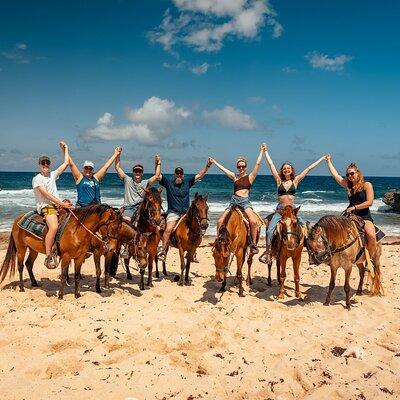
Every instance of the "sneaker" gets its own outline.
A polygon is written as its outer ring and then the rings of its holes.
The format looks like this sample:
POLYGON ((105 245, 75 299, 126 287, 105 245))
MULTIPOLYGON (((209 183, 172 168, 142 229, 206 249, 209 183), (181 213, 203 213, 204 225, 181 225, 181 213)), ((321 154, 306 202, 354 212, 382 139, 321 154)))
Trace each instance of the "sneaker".
POLYGON ((120 254, 121 258, 125 259, 129 259, 130 257, 128 247, 126 246, 121 252, 120 254))
POLYGON ((269 252, 265 251, 259 258, 259 260, 261 263, 268 264, 270 263, 270 256, 269 252))
POLYGON ((158 260, 159 260, 163 262, 167 261, 166 260, 166 253, 164 251, 160 251, 157 256, 158 260))
POLYGON ((256 245, 255 246, 254 244, 250 246, 250 254, 255 255, 253 254, 258 254, 259 252, 259 250, 256 245))
POLYGON ((57 266, 52 257, 52 256, 48 255, 50 256, 46 256, 44 263, 45 266, 49 269, 53 269, 57 268, 57 266))

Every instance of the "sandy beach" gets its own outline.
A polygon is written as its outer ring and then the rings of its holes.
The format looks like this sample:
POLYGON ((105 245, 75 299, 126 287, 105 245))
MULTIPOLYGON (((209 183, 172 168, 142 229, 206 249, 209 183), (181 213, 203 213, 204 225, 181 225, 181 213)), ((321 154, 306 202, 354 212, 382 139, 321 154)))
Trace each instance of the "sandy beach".
MULTIPOLYGON (((134 268, 134 281, 127 281, 121 267, 110 288, 99 295, 94 292, 94 266, 91 258, 83 267, 84 278, 81 299, 75 300, 71 286, 62 302, 57 299, 59 271, 51 271, 43 267, 43 255, 38 258, 34 270, 41 287, 32 289, 25 273, 26 291, 22 293, 15 287, 17 278, 4 282, 0 291, 0 399, 161 399, 394 399, 400 397, 400 275, 398 265, 400 246, 396 244, 383 246, 382 268, 385 293, 384 297, 353 296, 351 312, 344 309, 343 270, 339 271, 331 307, 322 306, 329 279, 328 266, 309 267, 304 253, 301 268, 301 286, 304 302, 294 299, 292 268, 288 267, 287 296, 283 301, 274 300, 278 287, 275 279, 271 288, 266 285, 266 267, 256 260, 253 270, 254 281, 251 290, 246 286, 244 298, 239 299, 233 276, 228 279, 229 290, 222 295, 218 291, 220 285, 213 279, 214 267, 208 238, 198 253, 199 264, 192 264, 191 272, 192 286, 180 287, 172 281, 173 273, 179 270, 177 252, 173 248, 168 257, 169 276, 154 280, 154 288, 138 291, 138 274, 134 268)), ((358 273, 354 268, 351 281, 353 295, 358 281, 358 273)), ((1 261, 6 253, 2 239, 1 261)), ((235 273, 236 268, 233 264, 230 272, 235 273)))

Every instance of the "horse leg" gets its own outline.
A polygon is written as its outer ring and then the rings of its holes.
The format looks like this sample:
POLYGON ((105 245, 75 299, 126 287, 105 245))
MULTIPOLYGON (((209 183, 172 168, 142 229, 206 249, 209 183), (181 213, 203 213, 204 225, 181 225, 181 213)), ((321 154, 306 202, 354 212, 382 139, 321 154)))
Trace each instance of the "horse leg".
POLYGON ((38 255, 38 252, 34 251, 31 247, 29 250, 29 255, 26 261, 25 260, 25 265, 28 271, 29 276, 30 278, 32 287, 37 287, 39 286, 37 282, 33 273, 33 265, 38 255))
POLYGON ((226 276, 225 274, 221 287, 219 291, 220 292, 222 293, 226 291, 226 286, 227 282, 226 280, 226 276))
POLYGON ((243 249, 239 254, 237 257, 237 272, 236 276, 238 281, 239 287, 239 295, 240 297, 244 297, 243 281, 242 270, 243 265, 245 260, 245 249, 243 249))
POLYGON ((67 279, 68 273, 68 269, 70 261, 69 259, 62 259, 61 262, 61 277, 60 282, 61 280, 60 290, 58 296, 59 300, 61 300, 63 299, 65 284, 67 279))
POLYGON ((281 280, 280 273, 281 269, 279 257, 279 254, 276 259, 277 275, 278 286, 279 284, 280 286, 281 280))
POLYGON ((185 275, 185 285, 190 286, 189 274, 191 261, 193 259, 194 253, 190 252, 191 253, 188 253, 186 258, 185 275))
POLYGON ((330 305, 331 297, 332 292, 335 286, 335 282, 337 270, 337 267, 331 265, 331 276, 328 293, 327 294, 326 299, 324 303, 325 306, 329 306, 330 305))
POLYGON ((126 276, 127 274, 126 278, 127 280, 131 280, 133 279, 130 271, 129 264, 130 256, 129 258, 125 258, 124 260, 124 264, 126 271, 126 276))
POLYGON ((164 261, 162 262, 163 268, 163 274, 164 276, 168 276, 168 273, 166 267, 166 262, 164 261))
POLYGON ((101 274, 100 255, 97 250, 94 250, 93 257, 95 265, 96 275, 96 291, 97 293, 101 293, 100 280, 101 274))
POLYGON ((182 247, 179 247, 179 253, 181 265, 181 271, 180 278, 178 282, 178 285, 183 286, 184 277, 185 263, 184 255, 184 251, 182 247))
POLYGON ((19 275, 19 286, 20 292, 25 292, 23 280, 23 275, 24 261, 27 248, 26 246, 21 247, 23 248, 18 249, 17 254, 17 260, 19 275))
MULTIPOLYGON (((285 295, 285 289, 284 287, 286 275, 286 265, 287 259, 283 259, 282 262, 279 259, 280 276, 279 285, 279 292, 277 298, 278 299, 283 299, 285 295)), ((278 259, 277 261, 277 266, 278 264, 278 259)))
POLYGON ((155 277, 158 278, 160 277, 158 266, 158 259, 156 256, 155 261, 155 277))
POLYGON ((292 258, 294 274, 295 288, 295 295, 297 299, 302 301, 304 299, 303 298, 300 291, 300 267, 301 257, 301 253, 294 259, 292 258))
POLYGON ((80 287, 81 273, 80 274, 81 267, 83 260, 74 260, 74 270, 75 290, 75 298, 77 298, 81 297, 80 291, 80 287))
POLYGON ((272 265, 272 261, 268 263, 268 272, 267 285, 270 286, 272 285, 271 274, 272 265))
POLYGON ((145 268, 140 268, 140 284, 139 286, 140 290, 145 290, 144 279, 145 272, 145 268))
POLYGON ((357 290, 356 295, 362 295, 363 293, 363 283, 364 279, 365 271, 363 264, 358 264, 360 265, 357 265, 359 272, 359 276, 360 278, 357 290))
POLYGON ((247 260, 248 268, 248 273, 247 277, 246 282, 249 287, 252 285, 251 270, 251 268, 253 260, 253 254, 250 254, 247 260))
POLYGON ((349 282, 351 273, 352 266, 350 265, 351 266, 347 268, 345 272, 345 280, 344 289, 346 296, 346 307, 349 312, 351 307, 350 302, 350 286, 349 282))

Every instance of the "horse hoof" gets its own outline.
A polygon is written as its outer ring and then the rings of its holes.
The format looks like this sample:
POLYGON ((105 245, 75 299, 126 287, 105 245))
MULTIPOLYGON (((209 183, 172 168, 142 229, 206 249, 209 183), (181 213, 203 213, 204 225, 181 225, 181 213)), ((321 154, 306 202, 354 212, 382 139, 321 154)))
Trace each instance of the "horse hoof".
POLYGON ((33 282, 32 285, 32 287, 39 287, 39 284, 37 282, 33 282))
POLYGON ((76 293, 75 296, 76 299, 81 297, 81 294, 80 293, 76 293))
POLYGON ((244 293, 242 292, 243 293, 239 293, 239 297, 245 297, 244 293))
POLYGON ((159 278, 160 276, 159 272, 156 272, 155 275, 156 278, 159 278))
POLYGON ((326 301, 322 304, 325 306, 329 306, 330 304, 330 302, 328 301, 326 301))
POLYGON ((356 295, 359 296, 363 295, 363 292, 362 291, 358 291, 357 290, 356 295))
POLYGON ((154 287, 153 283, 151 282, 146 285, 149 287, 154 287))
POLYGON ((164 277, 165 276, 169 276, 166 270, 165 272, 163 272, 164 277))
POLYGON ((191 286, 191 281, 185 281, 185 286, 191 286))
POLYGON ((304 299, 302 295, 301 294, 297 294, 295 295, 298 300, 300 301, 304 301, 304 299))
POLYGON ((178 283, 179 286, 183 286, 183 281, 179 280, 178 283))
POLYGON ((19 291, 21 292, 25 292, 25 291, 24 287, 20 287, 19 291))
POLYGON ((63 300, 63 295, 59 294, 58 297, 59 300, 63 300))
POLYGON ((220 288, 219 291, 219 293, 223 293, 227 290, 224 288, 220 288))
POLYGON ((128 275, 127 278, 127 280, 133 280, 132 276, 130 275, 128 275))
POLYGON ((96 288, 96 292, 98 293, 102 293, 102 290, 100 288, 96 288))

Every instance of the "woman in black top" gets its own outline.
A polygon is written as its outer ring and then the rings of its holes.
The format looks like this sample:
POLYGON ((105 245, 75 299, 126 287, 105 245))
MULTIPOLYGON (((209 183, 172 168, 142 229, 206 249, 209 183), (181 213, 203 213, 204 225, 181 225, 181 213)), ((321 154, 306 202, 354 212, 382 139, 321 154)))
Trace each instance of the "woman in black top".
POLYGON ((341 176, 333 165, 331 156, 327 155, 325 158, 327 162, 328 168, 336 182, 347 190, 349 201, 349 205, 346 210, 349 213, 353 213, 356 215, 361 217, 365 222, 365 228, 367 244, 367 248, 371 258, 375 252, 376 242, 375 228, 369 207, 372 206, 374 198, 374 192, 372 184, 364 180, 364 178, 357 165, 354 163, 349 164, 346 170, 346 178, 341 176))

